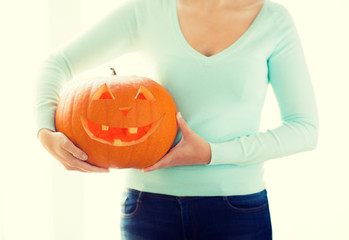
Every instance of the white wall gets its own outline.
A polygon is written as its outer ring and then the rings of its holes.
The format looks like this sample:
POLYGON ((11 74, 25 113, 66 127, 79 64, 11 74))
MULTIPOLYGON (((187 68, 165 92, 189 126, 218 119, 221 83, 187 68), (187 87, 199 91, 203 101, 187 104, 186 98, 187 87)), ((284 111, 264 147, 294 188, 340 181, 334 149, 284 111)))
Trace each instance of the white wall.
MULTIPOLYGON (((346 230, 349 225, 348 215, 349 211, 349 190, 348 186, 349 178, 347 173, 349 168, 348 138, 349 130, 349 113, 348 109, 349 99, 349 74, 347 70, 349 65, 349 33, 348 29, 349 19, 348 13, 349 9, 349 2, 345 0, 324 1, 314 0, 303 1, 299 0, 288 1, 284 0, 277 0, 288 8, 294 19, 300 35, 311 75, 319 109, 320 129, 319 144, 315 151, 298 154, 267 163, 267 171, 266 178, 269 190, 274 229, 276 239, 290 240, 295 239, 332 239, 345 240, 349 239, 349 234, 346 230)), ((273 114, 266 107, 264 122, 267 126, 268 116, 273 114)))
MULTIPOLYGON (((315 151, 302 153, 271 161, 266 164, 266 178, 271 207, 272 220, 274 229, 274 240, 289 240, 328 239, 345 240, 349 239, 348 227, 349 203, 348 175, 349 161, 348 145, 349 123, 348 103, 349 75, 347 70, 349 65, 349 34, 347 29, 349 4, 346 0, 323 1, 319 0, 277 0, 287 7, 293 16, 302 40, 319 107, 320 121, 320 134, 319 145, 315 151)), ((35 78, 37 64, 47 53, 49 47, 49 6, 46 0, 13 0, 0 5, 0 27, 1 31, 0 58, 2 82, 0 100, 1 118, 0 131, 2 138, 0 149, 0 240, 36 239, 41 240, 54 239, 49 229, 56 216, 52 207, 54 195, 51 191, 57 178, 52 182, 53 170, 60 172, 68 178, 74 179, 77 173, 66 173, 40 146, 35 136, 34 121, 32 114, 32 88, 35 78)), ((122 172, 114 171, 107 175, 92 174, 84 175, 81 187, 83 194, 83 217, 81 211, 68 202, 63 204, 73 219, 83 219, 76 223, 76 239, 101 239, 105 240, 118 239, 119 208, 122 172)), ((97 1, 81 0, 82 28, 87 27, 123 1, 101 0, 97 1)), ((120 74, 130 74, 134 71, 142 75, 153 74, 146 68, 132 68, 134 59, 142 63, 142 58, 131 54, 99 68, 86 74, 102 75, 105 68, 108 76, 109 64, 113 64, 120 74)), ((263 113, 262 130, 279 124, 279 114, 273 94, 270 88, 263 113)), ((80 188, 77 182, 69 191, 80 188)), ((74 236, 72 228, 66 235, 74 236)), ((71 3, 80 1, 70 0, 71 3)))
MULTIPOLYGON (((52 160, 50 168, 52 181, 50 187, 53 189, 49 192, 50 196, 50 204, 51 213, 50 218, 52 223, 51 226, 51 240, 81 240, 85 239, 85 212, 84 189, 84 175, 79 172, 74 172, 66 171, 58 161, 52 160)), ((56 49, 69 40, 82 30, 81 7, 81 0, 49 0, 49 24, 50 28, 49 37, 50 49, 56 49)))
POLYGON ((11 1, 0 1, 0 74, 1 78, 0 97, 0 180, 0 240, 34 239, 41 240, 49 240, 49 206, 48 195, 50 175, 48 169, 48 159, 39 146, 35 136, 34 123, 32 111, 32 92, 37 63, 46 53, 48 46, 47 1, 43 0, 21 1, 15 0, 11 1))

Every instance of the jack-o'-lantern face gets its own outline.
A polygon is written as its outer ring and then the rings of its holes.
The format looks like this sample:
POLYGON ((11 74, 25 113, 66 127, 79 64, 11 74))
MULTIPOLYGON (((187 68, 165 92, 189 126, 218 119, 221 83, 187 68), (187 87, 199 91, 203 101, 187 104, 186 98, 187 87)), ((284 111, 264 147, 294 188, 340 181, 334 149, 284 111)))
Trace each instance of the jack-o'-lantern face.
MULTIPOLYGON (((114 146, 128 146, 142 142, 146 140, 153 132, 157 130, 160 125, 165 113, 157 119, 151 122, 139 125, 129 126, 121 126, 102 124, 94 122, 87 118, 81 117, 82 124, 89 137, 97 141, 102 143, 107 144, 114 146)), ((135 107, 136 103, 134 103, 130 106, 121 106, 117 104, 118 101, 108 87, 107 84, 103 84, 94 94, 91 101, 109 101, 114 102, 115 106, 116 106, 115 110, 119 110, 123 115, 124 119, 128 117, 128 113, 135 107)), ((148 101, 151 106, 156 100, 152 93, 144 86, 140 86, 137 93, 134 98, 133 98, 135 102, 140 101, 148 101)))
POLYGON ((133 76, 114 76, 110 77, 85 80, 74 88, 67 89, 62 95, 56 110, 56 127, 58 131, 62 132, 88 155, 88 162, 98 166, 116 168, 144 168, 153 164, 161 158, 169 149, 172 145, 177 132, 176 107, 169 93, 159 84, 148 78, 133 76))

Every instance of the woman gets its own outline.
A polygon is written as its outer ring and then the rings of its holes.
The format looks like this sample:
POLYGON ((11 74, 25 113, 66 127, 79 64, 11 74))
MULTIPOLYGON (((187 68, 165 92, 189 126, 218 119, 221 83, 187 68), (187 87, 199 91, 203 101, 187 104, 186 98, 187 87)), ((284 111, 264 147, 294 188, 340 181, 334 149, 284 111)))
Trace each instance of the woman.
POLYGON ((317 108, 311 82, 297 31, 287 10, 279 4, 266 0, 131 0, 110 14, 97 25, 48 57, 41 69, 37 87, 37 110, 39 139, 48 151, 69 170, 88 172, 108 172, 109 170, 90 165, 86 161, 89 157, 61 133, 55 132, 54 113, 61 86, 79 73, 131 51, 137 51, 152 60, 158 75, 157 80, 170 92, 181 114, 176 115, 180 131, 173 147, 160 161, 142 171, 135 169, 127 170, 125 197, 122 209, 121 232, 123 239, 211 239, 244 239, 248 240, 271 239, 272 233, 267 194, 263 177, 263 165, 265 161, 316 148, 318 132, 317 108), (269 83, 272 87, 280 107, 282 123, 279 127, 263 132, 259 131, 260 116, 269 83))

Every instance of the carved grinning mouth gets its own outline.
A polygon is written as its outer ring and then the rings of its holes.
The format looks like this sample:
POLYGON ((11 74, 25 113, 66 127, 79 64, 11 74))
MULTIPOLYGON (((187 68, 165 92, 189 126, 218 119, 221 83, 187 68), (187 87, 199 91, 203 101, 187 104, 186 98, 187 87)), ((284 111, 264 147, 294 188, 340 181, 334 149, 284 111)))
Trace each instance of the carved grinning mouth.
POLYGON ((93 139, 99 142, 110 145, 115 146, 128 146, 136 144, 142 142, 146 139, 159 127, 164 115, 160 119, 149 124, 144 126, 138 127, 132 127, 124 128, 114 127, 96 123, 86 118, 81 117, 82 125, 88 135, 93 139))

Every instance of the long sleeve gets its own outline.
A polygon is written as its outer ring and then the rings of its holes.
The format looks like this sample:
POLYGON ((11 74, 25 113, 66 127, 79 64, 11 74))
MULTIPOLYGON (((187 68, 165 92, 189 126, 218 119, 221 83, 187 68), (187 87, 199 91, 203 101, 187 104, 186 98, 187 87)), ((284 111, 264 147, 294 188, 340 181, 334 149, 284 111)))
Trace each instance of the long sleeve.
POLYGON ((138 27, 136 14, 135 1, 132 0, 119 7, 87 31, 80 34, 71 41, 59 49, 50 54, 43 62, 38 75, 35 88, 35 95, 34 110, 37 121, 37 129, 47 128, 55 131, 54 120, 54 114, 59 98, 60 92, 65 83, 74 78, 77 74, 111 60, 125 53, 133 51, 136 46, 137 32, 138 27))
POLYGON ((210 165, 223 164, 247 165, 262 162, 271 159, 280 158, 292 154, 313 149, 317 146, 318 132, 318 116, 316 103, 312 85, 301 44, 297 31, 290 15, 284 8, 282 12, 283 20, 278 24, 279 30, 279 39, 274 50, 268 59, 268 80, 271 85, 278 103, 281 115, 282 124, 277 128, 249 135, 241 136, 230 141, 222 143, 210 143, 212 153, 212 157, 210 165))

